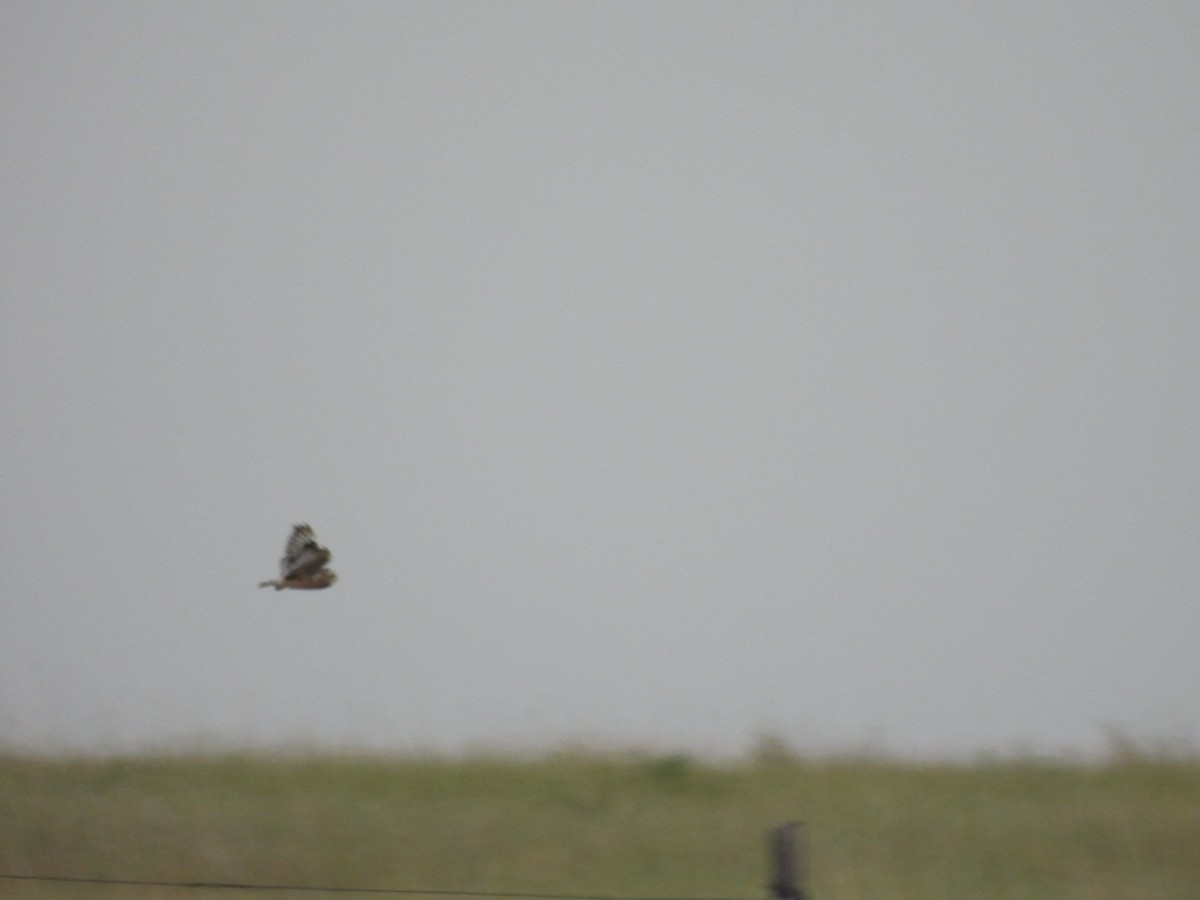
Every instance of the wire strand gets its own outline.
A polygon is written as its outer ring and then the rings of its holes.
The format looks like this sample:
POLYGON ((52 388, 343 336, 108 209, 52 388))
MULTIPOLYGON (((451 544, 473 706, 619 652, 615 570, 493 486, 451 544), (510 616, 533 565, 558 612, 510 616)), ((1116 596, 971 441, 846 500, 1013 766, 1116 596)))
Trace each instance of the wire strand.
POLYGON ((716 897, 683 897, 507 892, 471 890, 297 885, 262 884, 210 881, 180 881, 101 878, 96 877, 11 874, 0 873, 0 879, 65 883, 150 887, 174 887, 186 889, 206 889, 313 892, 320 893, 445 896, 487 898, 505 898, 509 900, 748 900, 748 898, 716 897))

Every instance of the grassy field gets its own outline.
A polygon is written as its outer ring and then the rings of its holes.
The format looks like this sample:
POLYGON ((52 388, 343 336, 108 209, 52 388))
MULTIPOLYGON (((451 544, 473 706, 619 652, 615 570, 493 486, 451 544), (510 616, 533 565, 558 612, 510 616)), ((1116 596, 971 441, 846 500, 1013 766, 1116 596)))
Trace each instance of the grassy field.
MULTIPOLYGON (((684 756, 596 756, 563 753, 532 761, 227 756, 51 760, 0 754, 0 872, 136 880, 663 897, 766 898, 765 829, 793 818, 809 823, 809 890, 813 900, 840 898, 1200 898, 1200 761, 1135 758, 1094 766, 1033 762, 923 765, 852 759, 807 761, 782 758, 711 767, 684 756)), ((315 897, 316 892, 44 883, 0 879, 0 896, 19 898, 188 898, 315 897)))

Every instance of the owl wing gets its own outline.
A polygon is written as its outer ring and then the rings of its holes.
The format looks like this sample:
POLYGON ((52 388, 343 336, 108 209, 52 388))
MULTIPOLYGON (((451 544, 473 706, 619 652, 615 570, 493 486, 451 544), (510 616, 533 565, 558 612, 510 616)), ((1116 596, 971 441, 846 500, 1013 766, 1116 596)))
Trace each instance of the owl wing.
POLYGON ((331 559, 331 552, 317 543, 312 528, 305 524, 295 526, 285 548, 285 554, 281 561, 281 572, 284 578, 308 577, 313 575, 325 566, 331 559))

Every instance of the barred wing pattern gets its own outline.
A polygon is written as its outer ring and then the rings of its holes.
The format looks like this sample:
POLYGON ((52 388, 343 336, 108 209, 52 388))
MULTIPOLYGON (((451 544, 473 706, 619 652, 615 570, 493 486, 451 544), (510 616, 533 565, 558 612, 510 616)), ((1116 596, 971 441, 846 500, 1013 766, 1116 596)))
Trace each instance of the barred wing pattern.
POLYGON ((337 580, 337 574, 326 567, 331 558, 331 552, 317 543, 313 530, 307 523, 294 526, 285 548, 285 554, 280 563, 281 578, 277 580, 271 580, 260 583, 260 587, 273 586, 277 591, 286 588, 310 590, 327 588, 337 580))

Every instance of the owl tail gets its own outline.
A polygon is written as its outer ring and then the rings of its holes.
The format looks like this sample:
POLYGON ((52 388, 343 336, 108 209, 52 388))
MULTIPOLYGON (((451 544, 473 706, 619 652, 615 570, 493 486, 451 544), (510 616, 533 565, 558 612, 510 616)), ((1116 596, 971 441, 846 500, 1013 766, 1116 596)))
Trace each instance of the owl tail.
POLYGON ((284 585, 280 582, 275 580, 269 580, 262 582, 258 585, 260 589, 261 588, 270 586, 274 586, 277 591, 282 589, 284 585))

